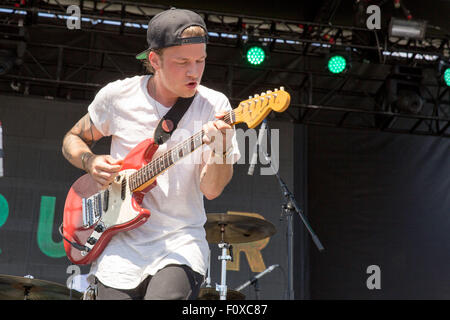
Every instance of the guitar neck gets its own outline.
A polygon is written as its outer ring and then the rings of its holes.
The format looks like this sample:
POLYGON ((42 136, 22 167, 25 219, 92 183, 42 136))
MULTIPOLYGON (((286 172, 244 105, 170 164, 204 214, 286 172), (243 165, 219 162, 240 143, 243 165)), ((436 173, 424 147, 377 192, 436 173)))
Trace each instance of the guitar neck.
MULTIPOLYGON (((201 130, 184 141, 178 144, 152 160, 148 163, 129 176, 129 185, 131 190, 133 191, 152 180, 166 170, 171 166, 203 145, 203 140, 204 130, 201 130)), ((235 113, 233 109, 221 119, 226 123, 230 125, 235 125, 235 113)))

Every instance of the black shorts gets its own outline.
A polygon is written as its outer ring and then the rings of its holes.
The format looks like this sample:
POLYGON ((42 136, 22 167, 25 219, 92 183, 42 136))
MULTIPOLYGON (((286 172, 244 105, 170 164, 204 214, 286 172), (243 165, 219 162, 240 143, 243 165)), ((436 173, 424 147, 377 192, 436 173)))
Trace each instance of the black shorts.
POLYGON ((158 271, 155 275, 146 277, 136 288, 127 290, 109 287, 103 284, 96 278, 97 288, 96 300, 195 300, 198 296, 200 288, 204 280, 204 276, 194 271, 189 267, 185 265, 179 265, 171 264, 158 271))

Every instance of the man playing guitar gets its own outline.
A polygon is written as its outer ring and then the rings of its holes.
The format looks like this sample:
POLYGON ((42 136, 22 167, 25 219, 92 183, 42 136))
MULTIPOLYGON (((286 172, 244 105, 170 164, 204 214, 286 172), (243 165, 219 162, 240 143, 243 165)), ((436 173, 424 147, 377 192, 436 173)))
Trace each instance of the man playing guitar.
POLYGON ((97 299, 196 299, 207 269, 209 250, 204 228, 206 217, 203 200, 204 195, 209 201, 219 196, 233 176, 233 165, 240 156, 233 128, 221 119, 231 108, 229 101, 222 93, 200 85, 205 65, 206 53, 207 31, 204 21, 198 14, 187 10, 171 9, 160 13, 150 20, 147 33, 149 49, 137 55, 137 59, 143 59, 148 69, 152 74, 127 78, 111 82, 100 90, 88 108, 88 112, 64 137, 62 150, 65 157, 72 165, 84 170, 103 188, 107 188, 121 170, 121 161, 140 141, 152 137, 159 122, 180 97, 186 98, 195 96, 170 139, 159 147, 154 156, 159 155, 182 140, 180 131, 192 133, 203 128, 203 142, 207 145, 174 165, 158 177, 156 186, 143 197, 142 206, 150 211, 151 215, 147 222, 135 229, 115 234, 99 257, 92 263, 89 277, 90 281, 97 284, 97 299), (96 155, 91 150, 93 144, 104 136, 112 136, 110 155, 96 155))

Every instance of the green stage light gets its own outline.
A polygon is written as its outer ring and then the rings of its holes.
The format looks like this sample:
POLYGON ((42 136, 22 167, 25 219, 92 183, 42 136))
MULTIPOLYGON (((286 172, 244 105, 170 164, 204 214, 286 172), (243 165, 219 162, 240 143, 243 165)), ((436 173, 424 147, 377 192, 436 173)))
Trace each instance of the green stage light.
POLYGON ((253 65, 259 65, 263 63, 266 57, 266 55, 264 49, 260 47, 256 46, 253 46, 248 49, 246 54, 247 62, 253 65))
POLYGON ((446 85, 450 87, 450 68, 446 68, 446 69, 444 73, 444 80, 446 84, 446 85))
POLYGON ((328 61, 328 69, 330 72, 335 74, 343 72, 346 69, 347 63, 346 59, 343 56, 339 55, 333 55, 335 56, 331 56, 328 61))

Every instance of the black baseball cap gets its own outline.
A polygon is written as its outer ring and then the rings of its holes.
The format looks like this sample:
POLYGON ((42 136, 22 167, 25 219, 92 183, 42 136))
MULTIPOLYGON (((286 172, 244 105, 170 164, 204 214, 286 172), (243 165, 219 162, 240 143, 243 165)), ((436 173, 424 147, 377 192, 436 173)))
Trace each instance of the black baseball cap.
POLYGON ((148 49, 136 55, 136 59, 146 59, 149 52, 153 49, 158 49, 186 44, 201 43, 207 43, 207 29, 203 18, 198 14, 190 10, 171 8, 171 9, 161 12, 156 15, 149 21, 147 35, 148 49), (205 31, 205 36, 181 38, 181 35, 184 30, 192 26, 201 26, 205 31))

